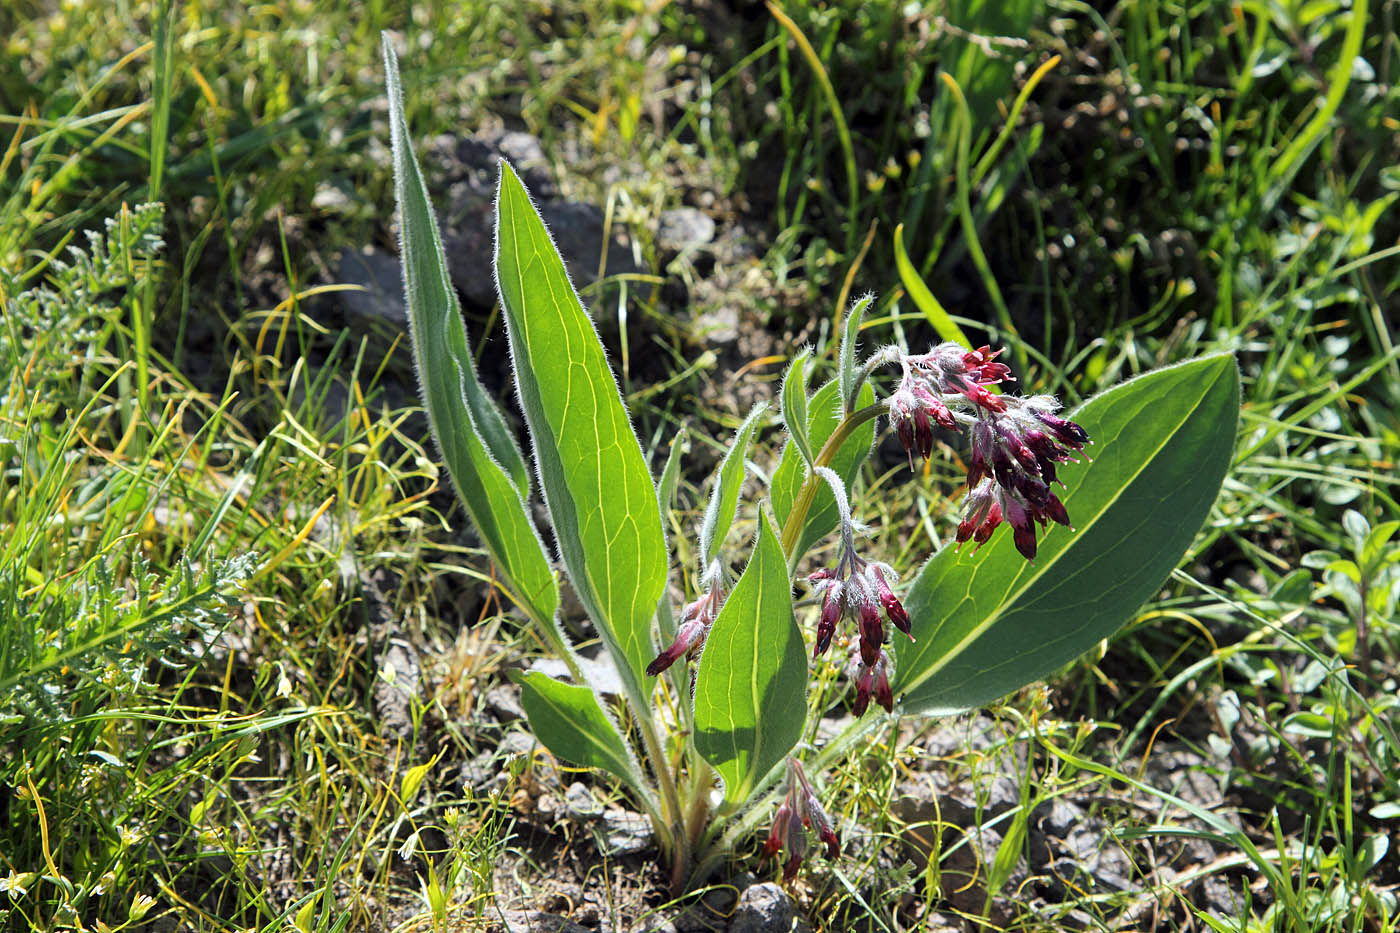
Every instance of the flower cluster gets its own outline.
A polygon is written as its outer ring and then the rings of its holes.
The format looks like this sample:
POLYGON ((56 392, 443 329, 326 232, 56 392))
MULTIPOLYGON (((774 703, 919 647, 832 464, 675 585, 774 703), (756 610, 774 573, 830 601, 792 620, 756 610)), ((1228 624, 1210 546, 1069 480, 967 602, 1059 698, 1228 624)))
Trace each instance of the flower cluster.
POLYGON ((854 655, 860 659, 855 674, 857 697, 853 712, 858 716, 864 713, 872 696, 888 712, 893 710, 893 698, 888 678, 892 665, 884 646, 886 633, 882 615, 899 630, 913 639, 910 619, 902 604, 890 588, 890 581, 897 579, 889 565, 864 561, 851 550, 845 548, 835 569, 822 569, 808 576, 814 593, 822 595, 822 607, 816 634, 813 657, 818 657, 827 651, 843 616, 850 616, 856 623, 858 639, 854 655))
POLYGON ((657 676, 669 668, 684 655, 691 659, 698 654, 703 645, 714 622, 723 599, 721 588, 716 584, 683 608, 675 640, 646 667, 647 676, 657 676))
POLYGON ((965 511, 956 536, 959 545, 970 539, 981 545, 1004 520, 1012 526, 1016 548, 1028 559, 1033 559, 1037 549, 1035 522, 1044 527, 1051 521, 1069 526, 1069 514, 1050 486, 1057 481, 1056 464, 1068 461, 1090 441, 1081 426, 1057 416, 1058 402, 1051 396, 1018 397, 994 394, 986 387, 1013 380, 1007 367, 995 359, 1001 353, 986 346, 970 351, 946 342, 921 355, 898 355, 903 371, 899 386, 888 400, 888 413, 912 466, 915 452, 923 459, 931 457, 934 424, 950 429, 968 427, 972 440, 965 511))
POLYGON ((855 672, 857 695, 854 711, 858 716, 864 713, 872 696, 888 713, 893 711, 893 696, 889 681, 892 663, 884 647, 886 633, 882 614, 895 627, 913 640, 910 617, 890 585, 898 577, 888 564, 863 560, 855 551, 854 527, 844 492, 838 479, 826 467, 817 469, 831 487, 841 515, 841 536, 840 555, 834 568, 819 570, 809 576, 815 594, 822 595, 822 606, 816 633, 813 658, 819 657, 828 650, 841 619, 847 615, 855 621, 858 634, 856 652, 859 662, 855 672))
POLYGON ((801 767, 794 758, 789 757, 787 790, 775 816, 774 824, 765 844, 765 855, 772 856, 785 849, 789 853, 784 865, 784 882, 791 882, 806 852, 807 846, 806 829, 814 829, 821 842, 825 844, 828 857, 835 860, 840 854, 840 846, 832 821, 821 806, 801 767))
POLYGON ((979 544, 986 541, 1003 519, 1012 526, 1015 546, 1030 561, 1037 552, 1035 521, 1045 527, 1050 520, 1069 527, 1070 519, 1062 502, 1049 486, 1057 481, 1055 464, 1071 460, 1088 442, 1088 435, 1079 425, 1053 415, 1058 403, 1049 395, 1024 398, 1007 398, 1005 410, 991 417, 979 418, 972 429, 972 451, 969 462, 967 506, 955 538, 961 544, 972 538, 979 544))

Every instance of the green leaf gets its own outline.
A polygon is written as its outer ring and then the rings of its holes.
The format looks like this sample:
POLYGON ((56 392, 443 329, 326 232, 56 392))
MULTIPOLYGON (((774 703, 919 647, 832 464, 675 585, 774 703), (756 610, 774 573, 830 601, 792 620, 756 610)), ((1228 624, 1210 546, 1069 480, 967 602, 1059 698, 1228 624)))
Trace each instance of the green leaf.
POLYGON ((740 427, 717 473, 713 490, 703 518, 699 538, 703 573, 716 558, 735 516, 745 473, 745 460, 750 442, 760 418, 767 409, 767 403, 759 402, 740 427))
MULTIPOLYGON (((786 446, 770 482, 770 493, 775 515, 780 525, 785 522, 807 473, 805 464, 791 441, 786 446)), ((793 566, 812 545, 835 529, 839 520, 839 513, 831 490, 823 483, 819 487, 791 559, 793 566)), ((875 425, 873 421, 858 426, 841 446, 829 464, 849 489, 873 446, 875 425)), ((820 450, 837 426, 839 419, 838 385, 834 380, 819 388, 811 398, 808 431, 811 444, 820 450)), ((856 408, 874 403, 874 391, 868 381, 860 391, 856 408)))
POLYGON ((657 497, 660 508, 664 511, 674 508, 675 492, 679 475, 681 456, 689 450, 689 436, 686 428, 682 426, 674 436, 668 456, 657 484, 657 497))
POLYGON ((711 627, 697 670, 694 697, 695 747, 724 779, 726 803, 738 805, 746 800, 754 785, 798 742, 805 722, 807 675, 804 641, 793 614, 790 581, 781 545, 764 509, 760 509, 760 528, 753 556, 711 627))
POLYGON ((421 392, 432 431, 459 496, 511 591, 541 623, 553 625, 558 602, 557 586, 539 535, 530 519, 524 501, 529 494, 529 473, 499 410, 478 381, 432 208, 408 135, 396 59, 386 37, 383 47, 388 92, 396 196, 401 216, 401 252, 413 350, 420 377, 421 392))
POLYGON ((942 340, 955 342, 968 349, 973 348, 969 340, 928 288, 909 259, 902 238, 903 224, 899 224, 894 232, 894 253, 898 272, 905 290, 942 340))
POLYGON ((1056 527, 1041 541, 1035 562, 1020 558, 1005 528, 977 553, 946 548, 927 562, 903 602, 913 621, 914 644, 896 638, 897 666, 896 693, 902 693, 906 713, 952 713, 983 705, 1055 671, 1115 632, 1158 589, 1185 552, 1216 499, 1231 458, 1240 405, 1239 377, 1233 357, 1224 353, 1146 374, 1098 395, 1071 416, 1095 441, 1093 462, 1066 466, 1060 473, 1067 486, 1060 494, 1078 530, 1056 527))
POLYGON ((807 371, 811 356, 810 348, 804 348, 791 362, 784 377, 781 398, 781 418, 796 448, 808 465, 812 464, 814 456, 808 436, 808 426, 807 371))
POLYGON ((556 758, 577 765, 602 770, 620 779, 645 801, 649 797, 635 760, 613 721, 604 711, 591 688, 561 682, 537 671, 511 672, 511 679, 522 687, 521 702, 533 733, 556 758))
POLYGON ((559 550, 577 595, 593 620, 617 666, 630 698, 639 710, 649 706, 642 673, 655 654, 650 623, 667 577, 667 556, 656 490, 600 341, 569 280, 562 260, 516 172, 502 159, 497 206, 496 268, 517 384, 559 550))
POLYGON ((874 295, 868 294, 861 298, 849 312, 844 323, 839 355, 839 365, 838 374, 840 386, 840 397, 846 413, 854 411, 854 388, 857 375, 857 354, 859 331, 864 313, 873 300, 874 295))

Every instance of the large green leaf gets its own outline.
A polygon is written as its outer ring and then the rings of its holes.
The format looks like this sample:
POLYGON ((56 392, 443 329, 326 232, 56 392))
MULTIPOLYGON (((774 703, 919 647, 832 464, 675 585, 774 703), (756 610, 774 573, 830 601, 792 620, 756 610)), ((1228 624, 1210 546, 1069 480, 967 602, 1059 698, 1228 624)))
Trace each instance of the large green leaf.
POLYGON ((760 509, 760 530, 751 560, 712 625, 697 669, 694 696, 695 748, 723 777, 726 803, 739 804, 746 800, 756 782, 785 756, 800 738, 806 714, 807 667, 803 637, 795 621, 787 565, 782 548, 764 510, 760 509))
POLYGON ((621 779, 644 800, 649 799, 645 783, 640 778, 637 764, 613 721, 607 716, 590 688, 563 683, 537 671, 512 674, 512 679, 522 687, 521 702, 534 735, 557 758, 576 765, 603 770, 621 779))
POLYGON ((576 592, 600 633, 634 702, 644 709, 648 704, 642 673, 655 654, 650 624, 667 576, 667 557, 656 490, 596 332, 568 278, 563 262, 516 172, 503 159, 497 201, 496 269, 520 400, 529 429, 542 486, 560 552, 576 592))
POLYGON ((404 271, 412 347, 420 377, 421 391, 432 431, 463 504, 512 591, 540 622, 553 626, 558 599, 556 582, 537 532, 523 502, 529 494, 529 472, 498 409, 478 381, 432 208, 408 135, 396 59, 386 37, 383 48, 386 71, 396 195, 401 215, 401 259, 404 271))
POLYGON ((1042 539, 1035 562, 1024 561, 1005 528, 978 552, 945 548, 926 564, 904 600, 917 642, 896 639, 897 673, 894 687, 908 713, 950 713, 980 706, 1047 675, 1076 658, 1121 627, 1163 583, 1207 517, 1230 462, 1240 406, 1239 377, 1233 356, 1220 354, 1145 374, 1095 397, 1071 416, 1094 440, 1092 463, 1061 467, 1066 489, 1059 491, 1077 530, 1055 527, 1042 539))
MULTIPOLYGON (((770 492, 775 515, 779 523, 785 523, 807 473, 806 466, 801 454, 790 439, 770 480, 770 492)), ((811 446, 817 451, 821 450, 837 426, 841 412, 840 387, 834 379, 812 394, 809 409, 808 434, 811 446)), ((839 512, 830 489, 822 482, 817 491, 791 559, 793 566, 812 545, 835 529, 839 520, 839 512)), ((871 421, 858 426, 836 452, 829 465, 849 488, 873 446, 875 423, 871 421)), ((867 381, 861 388, 856 405, 857 409, 874 403, 874 390, 867 381)))

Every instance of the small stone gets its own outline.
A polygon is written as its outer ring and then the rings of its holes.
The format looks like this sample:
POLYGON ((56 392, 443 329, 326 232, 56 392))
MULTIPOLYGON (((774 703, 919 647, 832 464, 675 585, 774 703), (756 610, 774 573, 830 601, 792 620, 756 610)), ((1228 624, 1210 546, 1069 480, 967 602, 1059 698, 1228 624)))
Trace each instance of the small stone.
POLYGON ((377 716, 385 733, 407 741, 412 739, 414 728, 412 704, 417 693, 420 679, 420 668, 415 648, 405 640, 393 639, 389 643, 381 661, 373 692, 377 716))
POLYGON ((739 330, 740 318, 737 308, 730 306, 722 306, 704 312, 696 317, 694 324, 695 335, 710 344, 727 345, 736 343, 740 337, 739 330))
POLYGON ((506 733, 495 748, 483 752, 461 766, 458 777, 464 786, 478 793, 488 793, 504 788, 511 778, 503 763, 510 757, 530 753, 535 746, 535 739, 524 731, 512 731, 506 733))
MULTIPOLYGON (((604 654, 596 658, 579 657, 580 666, 589 686, 604 697, 620 697, 623 692, 623 686, 615 667, 604 654)), ((543 673, 554 679, 566 682, 574 682, 567 665, 560 658, 543 658, 532 663, 527 670, 543 673)))
POLYGON ((346 211, 352 203, 347 193, 337 185, 326 182, 322 182, 317 188, 312 200, 312 207, 331 213, 338 213, 346 211))
POLYGON ((600 848, 603 854, 614 857, 639 853, 650 848, 653 843, 653 835, 650 821, 642 814, 620 808, 610 809, 603 814, 604 833, 600 843, 600 848))
POLYGON ((663 212, 660 216, 656 241, 658 247, 664 251, 670 251, 679 253, 698 248, 709 243, 714 239, 716 228, 714 220, 703 212, 694 208, 684 207, 663 212))
POLYGON ((484 697, 484 702, 486 709, 495 715, 498 721, 504 724, 521 720, 525 718, 525 713, 520 702, 520 687, 514 684, 498 684, 487 691, 484 697))
POLYGON ((729 933, 788 933, 794 919, 795 909, 792 899, 780 886, 772 882, 766 882, 748 887, 740 896, 729 929, 729 933))
POLYGON ((603 807, 586 785, 579 782, 574 782, 566 789, 565 798, 565 807, 567 814, 575 820, 586 821, 594 820, 603 813, 603 807))

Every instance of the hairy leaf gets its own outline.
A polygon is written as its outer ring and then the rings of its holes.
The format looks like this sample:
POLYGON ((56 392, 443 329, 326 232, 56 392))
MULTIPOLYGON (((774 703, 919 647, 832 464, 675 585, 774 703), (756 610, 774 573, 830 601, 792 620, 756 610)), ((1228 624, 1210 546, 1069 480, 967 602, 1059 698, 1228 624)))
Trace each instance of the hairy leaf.
POLYGON ((810 348, 804 348, 791 362, 784 377, 781 398, 781 417, 791 439, 807 464, 812 465, 815 452, 811 448, 808 433, 807 371, 811 356, 810 348))
POLYGON ((532 731, 542 744, 557 758, 576 765, 600 769, 619 778, 644 799, 647 795, 637 764, 613 721, 605 714, 592 690, 587 687, 563 683, 537 671, 512 674, 512 679, 522 687, 521 701, 532 731))
POLYGON ((716 557, 735 516, 745 473, 745 460, 751 439, 761 417, 767 409, 767 403, 759 402, 738 430, 717 472, 710 499, 703 518, 699 540, 703 572, 716 557))
POLYGON ((840 397, 846 413, 853 411, 856 400, 852 398, 858 368, 857 355, 860 324, 866 311, 873 300, 874 295, 864 295, 850 310, 844 323, 839 352, 839 371, 840 397))
POLYGON ((558 601, 557 587, 545 551, 523 501, 529 496, 529 473, 498 409, 478 381, 432 208, 408 135, 396 59, 386 37, 383 47, 389 98, 395 188, 401 216, 401 250, 413 351, 419 374, 421 393, 432 430, 462 503, 511 591, 539 621, 552 626, 558 601))
POLYGON ((656 489, 596 331, 577 297, 556 247, 515 171, 502 160, 497 205, 496 269, 520 400, 529 429, 542 486, 561 555, 576 593, 600 632, 634 703, 645 709, 648 704, 642 673, 655 654, 650 624, 667 576, 667 556, 656 489))
POLYGON ((739 804, 746 800, 755 783, 785 756, 800 738, 806 711, 807 668, 804 642, 793 613, 790 581, 781 545, 764 510, 760 509, 760 528, 753 556, 711 627, 697 670, 694 698, 695 748, 722 775, 726 803, 739 804))

